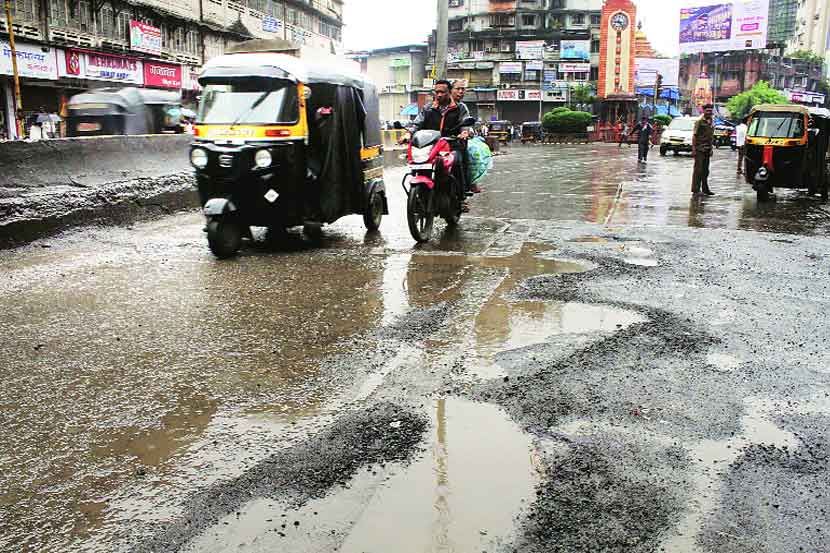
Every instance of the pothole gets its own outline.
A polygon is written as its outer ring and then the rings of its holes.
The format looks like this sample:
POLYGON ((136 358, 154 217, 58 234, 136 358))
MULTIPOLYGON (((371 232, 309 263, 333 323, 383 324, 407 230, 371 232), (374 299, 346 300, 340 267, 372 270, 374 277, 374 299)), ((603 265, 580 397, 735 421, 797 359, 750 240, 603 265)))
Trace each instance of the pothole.
POLYGON ((435 429, 430 449, 424 457, 382 486, 351 530, 340 551, 346 553, 379 553, 393 551, 397 553, 451 552, 492 550, 491 546, 508 541, 514 530, 514 519, 532 499, 539 478, 530 437, 524 433, 497 407, 454 398, 436 400, 433 409, 435 429))
POLYGON ((492 300, 480 311, 475 322, 476 358, 474 366, 469 367, 472 373, 485 378, 493 378, 504 376, 504 369, 495 362, 495 357, 500 353, 546 342, 555 336, 569 334, 581 335, 614 332, 647 319, 638 313, 606 305, 571 302, 551 302, 529 301, 511 302, 499 297, 492 300))

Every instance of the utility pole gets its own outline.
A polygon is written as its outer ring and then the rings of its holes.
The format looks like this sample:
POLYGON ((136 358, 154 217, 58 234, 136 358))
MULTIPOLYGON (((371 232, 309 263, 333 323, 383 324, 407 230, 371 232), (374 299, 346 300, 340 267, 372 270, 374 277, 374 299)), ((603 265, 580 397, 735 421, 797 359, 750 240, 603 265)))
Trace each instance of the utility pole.
POLYGON ((437 0, 437 9, 438 13, 437 26, 437 32, 435 58, 435 71, 436 79, 447 79, 447 73, 448 37, 448 0, 437 0))
POLYGON ((14 115, 17 138, 22 138, 23 134, 22 129, 22 122, 19 115, 22 113, 22 102, 19 76, 13 26, 13 19, 11 9, 11 0, 5 0, 5 5, 6 23, 9 36, 9 42, 13 73, 15 102, 15 113, 14 115))
POLYGON ((287 0, 283 0, 283 20, 284 40, 287 40, 287 0))

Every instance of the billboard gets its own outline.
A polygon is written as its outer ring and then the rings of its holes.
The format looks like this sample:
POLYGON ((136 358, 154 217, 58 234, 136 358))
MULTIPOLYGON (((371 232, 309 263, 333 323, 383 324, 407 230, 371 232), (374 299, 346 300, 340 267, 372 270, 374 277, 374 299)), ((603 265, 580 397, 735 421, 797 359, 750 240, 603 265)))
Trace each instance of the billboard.
POLYGON ((542 90, 526 89, 506 89, 506 90, 497 90, 497 101, 534 101, 539 102, 542 98, 542 90))
POLYGON ((138 21, 130 20, 130 27, 131 49, 135 51, 141 52, 153 55, 160 55, 162 50, 162 34, 159 28, 138 21))
MULTIPOLYGON (((58 60, 59 50, 53 48, 37 45, 32 45, 16 42, 16 57, 19 76, 53 80, 58 79, 58 60)), ((13 75, 13 69, 11 48, 8 42, 0 40, 0 75, 13 75)))
POLYGON ((591 40, 561 40, 560 47, 560 59, 565 60, 575 60, 590 61, 590 52, 591 40))
POLYGON ((680 50, 682 54, 723 51, 757 49, 766 48, 769 12, 769 0, 749 0, 705 6, 682 8, 680 12, 680 30, 679 34, 680 50))
POLYGON ((662 82, 662 86, 667 87, 674 87, 678 86, 679 67, 679 59, 665 58, 636 58, 635 79, 635 86, 640 87, 649 87, 654 86, 656 77, 658 73, 663 77, 662 82))

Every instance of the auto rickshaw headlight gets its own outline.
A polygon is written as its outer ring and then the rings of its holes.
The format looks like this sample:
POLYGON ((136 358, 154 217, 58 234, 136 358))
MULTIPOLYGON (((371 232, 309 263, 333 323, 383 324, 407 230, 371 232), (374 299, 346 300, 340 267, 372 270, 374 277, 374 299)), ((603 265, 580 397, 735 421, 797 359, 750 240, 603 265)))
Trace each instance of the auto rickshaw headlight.
POLYGON ((266 149, 262 149, 256 152, 254 160, 257 167, 261 168, 265 168, 269 167, 272 163, 272 156, 270 152, 266 149))
POLYGON ((196 169, 204 169, 208 164, 208 157, 207 153, 204 149, 200 148, 194 148, 191 152, 190 156, 191 162, 196 169))

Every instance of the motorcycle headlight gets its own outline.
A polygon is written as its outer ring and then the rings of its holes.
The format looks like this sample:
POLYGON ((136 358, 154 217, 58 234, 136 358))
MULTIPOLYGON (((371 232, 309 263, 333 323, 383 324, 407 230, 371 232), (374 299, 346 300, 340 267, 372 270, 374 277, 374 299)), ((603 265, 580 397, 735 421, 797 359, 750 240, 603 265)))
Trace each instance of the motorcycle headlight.
POLYGON ((428 161, 432 146, 428 146, 421 148, 412 147, 412 161, 416 163, 424 163, 428 161))
POLYGON ((204 149, 200 148, 195 148, 191 151, 190 158, 192 165, 198 169, 204 169, 208 164, 208 157, 207 153, 204 149))
POLYGON ((265 168, 269 167, 272 163, 272 155, 267 149, 263 149, 256 152, 254 160, 257 167, 261 168, 265 168))

